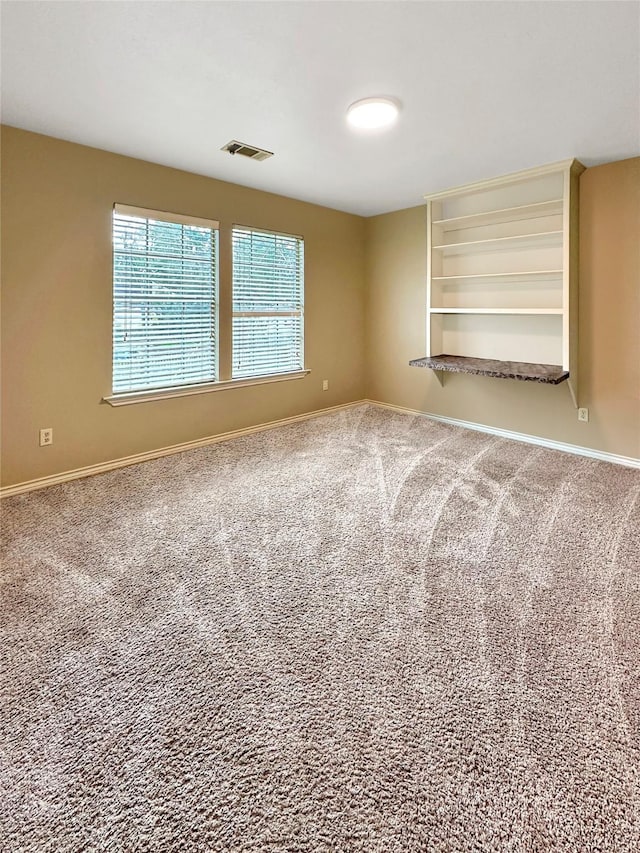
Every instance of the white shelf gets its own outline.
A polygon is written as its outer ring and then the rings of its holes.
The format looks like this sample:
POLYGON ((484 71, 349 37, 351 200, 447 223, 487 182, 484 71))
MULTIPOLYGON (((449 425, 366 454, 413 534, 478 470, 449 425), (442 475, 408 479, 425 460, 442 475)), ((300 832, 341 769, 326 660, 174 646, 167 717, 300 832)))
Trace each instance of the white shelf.
POLYGON ((432 250, 437 250, 448 256, 486 252, 504 251, 537 248, 562 247, 563 230, 556 231, 541 232, 530 234, 525 234, 474 241, 434 245, 432 250))
POLYGON ((548 201, 523 205, 445 219, 434 220, 432 224, 443 228, 444 231, 457 230, 485 225, 498 224, 515 221, 533 219, 545 216, 561 215, 563 211, 563 201, 561 198, 548 201))
POLYGON ((432 276, 432 282, 453 283, 457 281, 472 281, 476 280, 480 283, 495 280, 507 283, 511 281, 520 281, 524 282, 531 281, 555 280, 561 278, 563 269, 553 269, 551 270, 545 270, 525 271, 506 273, 497 273, 467 274, 440 276, 432 276))
POLYGON ((563 315, 563 308, 459 308, 447 307, 437 308, 435 307, 430 309, 430 314, 501 314, 524 315, 563 315))
POLYGON ((578 239, 577 208, 578 178, 584 167, 576 161, 568 160, 427 195, 427 251, 426 357, 414 361, 414 365, 431 367, 440 381, 446 371, 461 371, 498 376, 555 383, 567 379, 574 405, 578 406, 577 379, 577 273, 578 239), (554 366, 550 380, 548 366, 554 366))

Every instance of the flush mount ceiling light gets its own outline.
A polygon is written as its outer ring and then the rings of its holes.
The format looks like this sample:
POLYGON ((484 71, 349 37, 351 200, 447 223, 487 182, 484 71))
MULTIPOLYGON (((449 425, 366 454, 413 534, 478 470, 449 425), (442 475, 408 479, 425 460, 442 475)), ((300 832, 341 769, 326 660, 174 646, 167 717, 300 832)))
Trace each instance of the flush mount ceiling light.
POLYGON ((347 120, 352 127, 360 129, 378 129, 390 126, 397 118, 399 111, 398 104, 390 98, 376 97, 371 97, 357 101, 350 105, 347 111, 347 120))

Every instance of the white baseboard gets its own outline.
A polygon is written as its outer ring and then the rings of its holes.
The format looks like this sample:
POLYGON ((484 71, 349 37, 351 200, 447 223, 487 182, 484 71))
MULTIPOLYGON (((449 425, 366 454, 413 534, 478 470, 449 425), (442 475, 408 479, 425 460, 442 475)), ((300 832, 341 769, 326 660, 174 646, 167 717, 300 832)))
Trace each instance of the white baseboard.
POLYGON ((640 459, 615 454, 476 423, 431 414, 374 400, 364 399, 244 428, 129 456, 0 488, 0 498, 8 497, 106 472, 138 463, 229 440, 351 408, 368 403, 375 406, 405 414, 416 415, 452 425, 483 432, 518 441, 528 443, 625 466, 640 469, 640 459))
POLYGON ((421 416, 440 422, 473 430, 483 432, 518 441, 595 459, 634 468, 640 469, 640 459, 634 458, 557 441, 513 431, 448 417, 440 416, 373 400, 365 400, 369 404, 401 413, 421 416))
POLYGON ((24 482, 0 488, 0 498, 8 497, 82 478, 193 449, 230 440, 255 433, 306 420, 361 405, 367 401, 360 400, 256 425, 133 455, 24 482))

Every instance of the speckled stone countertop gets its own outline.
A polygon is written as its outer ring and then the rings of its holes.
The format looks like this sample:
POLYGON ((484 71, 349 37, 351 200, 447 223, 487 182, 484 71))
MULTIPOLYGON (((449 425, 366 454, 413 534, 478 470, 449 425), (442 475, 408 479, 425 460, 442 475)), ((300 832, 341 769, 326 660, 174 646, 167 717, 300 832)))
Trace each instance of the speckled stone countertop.
POLYGON ((516 362, 442 354, 437 356, 414 359, 409 362, 410 366, 423 367, 450 372, 460 372, 499 378, 533 381, 556 385, 569 378, 569 372, 558 365, 516 362))

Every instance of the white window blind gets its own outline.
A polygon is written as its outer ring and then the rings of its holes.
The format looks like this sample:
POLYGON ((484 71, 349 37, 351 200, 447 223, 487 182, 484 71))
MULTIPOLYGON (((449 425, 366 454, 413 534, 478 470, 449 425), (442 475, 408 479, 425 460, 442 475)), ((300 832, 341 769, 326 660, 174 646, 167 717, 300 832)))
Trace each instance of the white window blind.
POLYGON ((232 234, 233 248, 233 338, 232 375, 234 379, 299 371, 304 368, 303 339, 304 264, 304 240, 299 237, 235 227, 232 234))
POLYGON ((150 389, 171 388, 217 380, 216 312, 218 223, 210 221, 115 204, 113 218, 113 394, 150 389))

